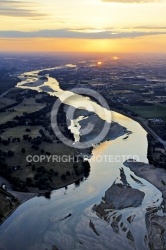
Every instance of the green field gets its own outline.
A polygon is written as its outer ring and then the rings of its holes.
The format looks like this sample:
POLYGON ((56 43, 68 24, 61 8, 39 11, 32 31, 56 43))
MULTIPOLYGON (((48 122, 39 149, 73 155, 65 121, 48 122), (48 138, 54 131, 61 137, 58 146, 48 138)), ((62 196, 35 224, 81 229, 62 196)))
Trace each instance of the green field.
POLYGON ((153 118, 160 118, 166 121, 166 105, 156 105, 154 106, 127 106, 127 109, 131 111, 134 111, 137 115, 138 113, 138 116, 148 119, 153 118))
MULTIPOLYGON (((21 169, 16 171, 11 176, 16 177, 25 182, 27 177, 34 178, 34 174, 38 172, 32 171, 32 167, 28 165, 27 156, 35 156, 46 155, 46 152, 50 152, 51 156, 56 156, 58 160, 55 160, 55 162, 46 160, 37 162, 32 162, 32 165, 35 165, 36 168, 42 166, 44 166, 47 171, 51 169, 55 170, 54 171, 59 173, 59 175, 57 176, 53 176, 52 179, 52 184, 55 188, 72 183, 81 178, 81 176, 77 176, 74 171, 73 164, 73 160, 67 160, 71 158, 68 157, 74 157, 75 153, 75 149, 69 147, 63 144, 49 143, 43 142, 40 146, 38 150, 35 150, 31 148, 32 144, 29 142, 22 140, 19 142, 11 143, 7 146, 4 147, 3 145, 0 146, 0 150, 5 149, 6 153, 10 150, 14 152, 14 156, 12 157, 8 157, 6 158, 6 162, 9 166, 13 166, 17 165, 21 166, 21 169), (61 178, 61 175, 66 173, 66 171, 70 171, 71 175, 67 177, 67 181, 63 182, 61 178), (25 153, 22 153, 20 149, 25 148, 25 153), (44 153, 42 154, 40 149, 44 149, 44 153), (64 157, 65 154, 64 162, 61 157, 64 157), (67 159, 66 163, 65 159, 67 159)), ((78 161, 77 165, 78 163, 79 168, 82 168, 82 163, 78 161)))
POLYGON ((4 108, 9 105, 15 104, 17 102, 13 100, 8 98, 2 97, 0 99, 0 109, 3 108, 4 108))
POLYGON ((39 132, 40 128, 41 129, 45 132, 45 129, 41 126, 30 126, 32 127, 26 126, 17 126, 19 127, 10 128, 6 129, 1 135, 1 138, 6 140, 10 137, 13 138, 18 137, 22 139, 23 137, 23 135, 29 135, 33 138, 38 136, 42 136, 41 135, 39 132), (29 128, 32 130, 30 132, 26 132, 26 129, 29 128), (19 130, 19 134, 18 132, 19 130))
POLYGON ((17 116, 22 116, 24 112, 31 113, 38 111, 46 106, 46 104, 44 103, 37 103, 35 99, 36 98, 25 98, 22 103, 17 105, 11 108, 15 110, 14 111, 13 113, 10 109, 5 112, 1 112, 0 115, 0 124, 3 124, 9 121, 11 121, 17 116))

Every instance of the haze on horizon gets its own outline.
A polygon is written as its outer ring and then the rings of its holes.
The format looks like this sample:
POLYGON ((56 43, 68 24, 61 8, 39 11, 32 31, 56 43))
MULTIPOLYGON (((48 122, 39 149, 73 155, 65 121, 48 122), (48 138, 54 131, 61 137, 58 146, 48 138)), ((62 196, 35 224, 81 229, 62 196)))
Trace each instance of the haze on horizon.
POLYGON ((144 52, 161 53, 166 53, 166 0, 136 0, 61 0, 63 1, 53 0, 46 1, 42 0, 28 0, 24 1, 16 0, 0 0, 0 51, 5 51, 48 52, 83 52, 114 53, 144 52))

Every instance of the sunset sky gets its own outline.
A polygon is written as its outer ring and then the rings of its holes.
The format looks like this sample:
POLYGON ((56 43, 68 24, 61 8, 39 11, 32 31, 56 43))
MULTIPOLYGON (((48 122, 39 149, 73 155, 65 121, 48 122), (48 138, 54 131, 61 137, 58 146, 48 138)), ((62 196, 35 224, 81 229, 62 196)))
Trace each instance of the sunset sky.
POLYGON ((65 51, 70 52, 150 52, 166 53, 166 0, 161 1, 145 0, 140 1, 130 0, 40 0, 34 0, 16 1, 0 0, 0 51, 49 51, 61 52, 65 51))

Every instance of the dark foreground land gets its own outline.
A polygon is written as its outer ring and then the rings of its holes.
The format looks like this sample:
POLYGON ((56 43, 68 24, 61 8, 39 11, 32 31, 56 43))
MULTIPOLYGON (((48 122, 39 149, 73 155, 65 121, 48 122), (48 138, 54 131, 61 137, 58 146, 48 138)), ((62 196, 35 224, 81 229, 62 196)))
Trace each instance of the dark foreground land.
MULTIPOLYGON (((55 136, 50 123, 50 112, 55 99, 50 97, 46 94, 38 94, 37 92, 17 89, 13 89, 0 101, 4 103, 0 114, 1 118, 0 129, 0 162, 1 160, 0 173, 2 176, 10 181, 16 190, 25 191, 47 190, 64 186, 77 181, 87 175, 85 172, 89 172, 89 168, 87 165, 87 170, 84 162, 80 159, 74 159, 75 155, 79 153, 76 150, 65 145, 55 136), (30 162, 27 160, 27 156, 43 155, 50 156, 55 154, 59 157, 54 163, 46 160, 42 162, 30 162), (67 160, 68 162, 60 160, 64 153, 67 159, 71 156, 71 161, 67 160), (9 101, 13 103, 8 105, 9 101)), ((60 125, 64 133, 70 137, 72 136, 67 127, 65 121, 65 114, 62 109, 59 116, 60 125)))

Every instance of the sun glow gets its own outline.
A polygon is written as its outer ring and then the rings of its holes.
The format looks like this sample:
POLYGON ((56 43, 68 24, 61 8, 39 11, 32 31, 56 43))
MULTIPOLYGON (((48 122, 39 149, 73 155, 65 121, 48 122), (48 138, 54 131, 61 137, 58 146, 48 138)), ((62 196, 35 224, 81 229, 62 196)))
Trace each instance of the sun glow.
POLYGON ((113 60, 117 60, 120 59, 116 56, 113 56, 112 59, 113 60))

